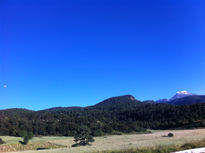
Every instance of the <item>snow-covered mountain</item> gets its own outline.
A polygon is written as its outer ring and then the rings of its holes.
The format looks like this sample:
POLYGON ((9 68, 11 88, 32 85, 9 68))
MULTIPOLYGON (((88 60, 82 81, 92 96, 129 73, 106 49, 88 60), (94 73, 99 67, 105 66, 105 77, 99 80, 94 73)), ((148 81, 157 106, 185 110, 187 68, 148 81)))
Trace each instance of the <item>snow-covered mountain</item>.
POLYGON ((183 98, 189 96, 193 96, 194 94, 187 92, 189 91, 184 90, 183 91, 179 91, 169 100, 171 101, 176 99, 183 98))
POLYGON ((170 103, 170 102, 178 99, 183 98, 190 96, 194 96, 196 94, 189 93, 188 91, 184 90, 182 91, 178 91, 172 98, 168 99, 160 99, 154 102, 159 103, 170 103))

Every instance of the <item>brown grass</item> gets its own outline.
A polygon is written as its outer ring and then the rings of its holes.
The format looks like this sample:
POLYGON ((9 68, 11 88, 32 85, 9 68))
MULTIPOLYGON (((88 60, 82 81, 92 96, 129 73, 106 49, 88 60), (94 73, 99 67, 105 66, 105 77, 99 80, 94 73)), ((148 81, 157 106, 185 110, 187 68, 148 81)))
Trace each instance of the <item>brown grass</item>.
MULTIPOLYGON (((175 130, 155 131, 150 134, 141 134, 121 135, 117 135, 101 137, 96 137, 94 142, 92 146, 86 146, 73 148, 70 146, 74 143, 72 137, 58 137, 50 139, 49 137, 44 138, 43 136, 42 139, 44 139, 48 142, 55 144, 66 146, 68 147, 64 148, 61 148, 49 150, 42 151, 38 151, 38 153, 82 153, 99 152, 117 150, 134 150, 138 149, 157 148, 162 147, 167 148, 167 146, 174 146, 178 147, 188 143, 190 143, 203 140, 205 137, 205 129, 197 129, 193 130, 175 130), (166 135, 169 133, 173 133, 174 137, 171 138, 167 137, 163 137, 161 136, 166 135)), ((17 152, 20 153, 36 153, 36 151, 26 151, 24 152, 17 152)), ((41 140, 41 139, 35 139, 34 137, 35 142, 37 142, 41 140)))
POLYGON ((30 150, 45 149, 52 149, 61 148, 65 146, 49 143, 51 142, 44 142, 42 143, 33 143, 25 145, 19 144, 8 144, 0 145, 0 152, 10 152, 23 151, 30 150))

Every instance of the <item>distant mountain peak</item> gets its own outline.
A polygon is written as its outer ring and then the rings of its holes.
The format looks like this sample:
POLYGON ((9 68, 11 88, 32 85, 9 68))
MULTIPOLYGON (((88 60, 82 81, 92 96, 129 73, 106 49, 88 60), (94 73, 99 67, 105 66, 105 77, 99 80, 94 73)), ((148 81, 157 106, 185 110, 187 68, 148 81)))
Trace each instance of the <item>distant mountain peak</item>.
POLYGON ((190 94, 188 91, 184 90, 182 91, 178 91, 177 94, 184 94, 185 95, 190 94))
POLYGON ((169 99, 160 99, 154 102, 158 103, 168 103, 169 101, 169 99))
POLYGON ((176 100, 174 99, 184 98, 185 97, 194 95, 194 94, 187 92, 189 91, 184 90, 183 91, 179 91, 169 100, 176 100))
POLYGON ((138 102, 140 101, 136 100, 134 96, 130 95, 124 95, 122 96, 112 97, 105 100, 95 105, 99 105, 97 106, 102 105, 110 105, 124 103, 128 103, 132 102, 130 103, 134 102, 138 102))
POLYGON ((185 90, 181 90, 183 91, 177 91, 176 93, 172 98, 168 99, 160 99, 154 102, 159 103, 169 103, 174 100, 181 99, 179 98, 184 98, 189 96, 193 96, 197 94, 193 94, 185 90))

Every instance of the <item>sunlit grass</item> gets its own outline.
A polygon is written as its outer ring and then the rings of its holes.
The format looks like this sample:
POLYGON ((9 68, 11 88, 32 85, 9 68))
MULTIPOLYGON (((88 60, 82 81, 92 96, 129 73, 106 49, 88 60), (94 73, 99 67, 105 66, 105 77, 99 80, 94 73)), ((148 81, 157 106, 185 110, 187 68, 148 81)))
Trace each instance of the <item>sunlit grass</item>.
MULTIPOLYGON (((156 131, 152 131, 155 133, 147 134, 117 135, 98 137, 95 138, 95 142, 90 146, 86 146, 73 148, 70 146, 74 143, 72 137, 36 137, 29 142, 31 143, 48 142, 52 144, 54 144, 66 146, 66 148, 61 148, 43 151, 38 151, 38 153, 69 153, 100 152, 106 151, 121 150, 128 150, 132 149, 134 150, 139 149, 154 148, 159 147, 163 148, 163 147, 167 148, 167 146, 171 146, 178 147, 184 144, 189 143, 195 141, 199 141, 205 139, 205 129, 197 129, 193 130, 176 130, 156 131), (167 137, 161 137, 171 132, 175 136, 171 138, 167 137)), ((17 144, 17 141, 21 138, 9 137, 0 137, 5 141, 11 143, 15 143, 15 140, 17 144)), ((26 151, 24 152, 17 152, 20 153, 34 153, 37 151, 26 151)))

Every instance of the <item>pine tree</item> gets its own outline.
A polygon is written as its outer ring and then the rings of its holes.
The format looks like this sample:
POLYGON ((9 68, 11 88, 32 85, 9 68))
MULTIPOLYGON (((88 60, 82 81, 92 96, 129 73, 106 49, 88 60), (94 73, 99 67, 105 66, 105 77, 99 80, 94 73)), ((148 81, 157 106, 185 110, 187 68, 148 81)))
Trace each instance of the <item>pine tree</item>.
POLYGON ((80 146, 90 145, 90 142, 94 142, 94 138, 92 136, 90 131, 88 127, 84 126, 85 127, 81 127, 76 135, 74 137, 74 142, 76 143, 71 146, 74 147, 81 145, 80 146))

